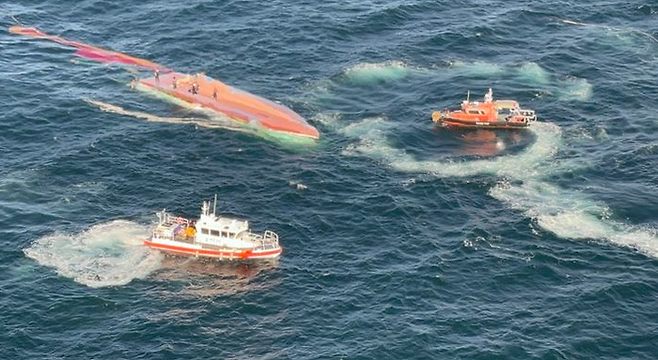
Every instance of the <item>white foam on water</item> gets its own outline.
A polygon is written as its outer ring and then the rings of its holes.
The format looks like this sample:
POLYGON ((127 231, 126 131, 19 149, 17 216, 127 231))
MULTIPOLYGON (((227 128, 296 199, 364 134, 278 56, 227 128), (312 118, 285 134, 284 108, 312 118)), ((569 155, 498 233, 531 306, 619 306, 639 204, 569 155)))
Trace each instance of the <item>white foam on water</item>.
MULTIPOLYGON (((211 111, 207 111, 209 118, 181 117, 163 117, 140 111, 128 110, 118 106, 92 99, 83 99, 88 103, 97 107, 101 110, 107 112, 144 119, 150 122, 155 122, 175 124, 192 124, 201 127, 223 129, 234 131, 250 133, 249 129, 238 125, 229 118, 211 111)), ((204 111, 203 108, 197 105, 191 105, 190 107, 197 111, 204 111)))
POLYGON ((145 247, 142 241, 148 237, 149 231, 147 227, 130 221, 118 220, 97 225, 83 232, 75 234, 58 233, 40 238, 24 250, 25 254, 42 265, 54 268, 59 275, 70 278, 79 283, 91 287, 96 287, 118 286, 127 284, 134 279, 144 278, 160 267, 162 255, 145 247))
POLYGON ((406 156, 403 150, 390 146, 386 138, 388 130, 395 127, 395 123, 390 121, 383 117, 375 117, 371 118, 367 118, 359 122, 348 125, 338 131, 349 137, 358 139, 357 143, 351 145, 344 149, 343 154, 349 156, 367 156, 374 159, 389 163, 394 159, 406 156))
POLYGON ((319 123, 327 127, 334 128, 339 125, 339 120, 340 122, 341 117, 340 113, 336 112, 321 112, 313 116, 313 122, 319 123))
POLYGON ((537 138, 534 143, 521 153, 480 160, 447 162, 443 161, 419 161, 408 155, 391 161, 391 166, 400 171, 411 172, 426 172, 440 176, 453 177, 464 177, 485 174, 489 174, 507 177, 530 176, 537 176, 541 174, 544 161, 554 155, 557 151, 561 142, 560 136, 561 132, 559 127, 551 123, 538 123, 533 125, 537 138))
POLYGON ((467 75, 484 76, 496 76, 504 74, 506 71, 505 67, 498 64, 481 61, 468 62, 458 61, 454 61, 449 64, 451 68, 458 71, 463 74, 467 75))
POLYGON ((464 73, 469 76, 482 76, 494 78, 508 72, 513 72, 524 83, 539 87, 548 94, 555 94, 559 100, 566 101, 586 101, 591 98, 593 91, 593 86, 585 79, 572 76, 568 76, 561 80, 556 79, 550 72, 535 62, 527 62, 515 67, 507 67, 497 64, 482 62, 465 63, 457 61, 451 64, 451 68, 458 72, 450 76, 460 75, 464 73))
POLYGON ((583 140, 590 141, 595 140, 600 142, 604 141, 609 140, 609 136, 605 128, 601 127, 590 128, 580 127, 576 127, 571 131, 570 138, 572 140, 577 140, 575 141, 583 140))
POLYGON ((340 132, 352 138, 367 139, 383 139, 384 135, 389 131, 386 131, 395 127, 395 123, 389 121, 384 117, 371 117, 356 123, 349 124, 339 129, 340 132))
POLYGON ((388 62, 376 63, 360 63, 349 68, 344 71, 345 76, 353 82, 365 84, 384 81, 398 81, 408 76, 413 71, 406 63, 399 61, 386 61, 388 62))
POLYGON ((501 183, 489 190, 491 196, 510 205, 511 207, 522 211, 544 229, 562 238, 581 240, 599 239, 608 241, 617 245, 633 248, 650 256, 658 258, 658 237, 655 229, 637 227, 629 225, 610 219, 611 211, 605 204, 591 200, 583 193, 557 187, 545 181, 538 179, 529 179, 520 184, 511 185, 506 183, 501 183))
POLYGON ((558 89, 558 96, 560 100, 567 101, 586 101, 590 99, 592 95, 593 91, 593 86, 585 79, 574 77, 567 77, 567 78, 557 83, 558 89))
POLYGON ((549 183, 546 178, 553 174, 569 171, 583 165, 577 160, 557 161, 553 159, 562 144, 562 130, 553 123, 535 123, 531 128, 536 136, 535 142, 520 153, 501 156, 491 159, 464 161, 444 161, 419 160, 402 149, 391 146, 387 139, 387 134, 394 130, 396 123, 380 117, 366 119, 343 128, 342 133, 358 140, 342 152, 350 156, 365 156, 381 162, 401 172, 430 174, 441 177, 469 177, 477 175, 494 175, 505 179, 489 191, 492 197, 508 204, 511 208, 521 211, 543 228, 563 238, 576 239, 600 239, 622 246, 631 247, 651 256, 658 257, 658 238, 654 229, 642 228, 625 224, 610 219, 610 210, 605 204, 591 200, 584 194, 577 191, 564 189, 549 183))
POLYGON ((548 71, 543 68, 538 64, 533 62, 528 62, 523 64, 516 69, 520 77, 527 82, 536 85, 545 86, 550 84, 550 75, 548 71))
POLYGON ((359 139, 358 143, 349 147, 343 152, 347 155, 356 155, 360 154, 384 162, 399 171, 414 173, 426 173, 448 177, 463 177, 481 174, 489 174, 510 177, 517 177, 520 173, 524 176, 537 176, 541 174, 541 166, 545 160, 553 156, 561 144, 561 130, 557 125, 550 123, 533 123, 533 130, 537 136, 536 141, 524 151, 518 154, 502 156, 489 159, 466 161, 444 161, 418 160, 403 150, 390 145, 386 137, 389 128, 395 127, 395 123, 380 117, 364 119, 360 122, 349 125, 342 130, 343 134, 359 139))

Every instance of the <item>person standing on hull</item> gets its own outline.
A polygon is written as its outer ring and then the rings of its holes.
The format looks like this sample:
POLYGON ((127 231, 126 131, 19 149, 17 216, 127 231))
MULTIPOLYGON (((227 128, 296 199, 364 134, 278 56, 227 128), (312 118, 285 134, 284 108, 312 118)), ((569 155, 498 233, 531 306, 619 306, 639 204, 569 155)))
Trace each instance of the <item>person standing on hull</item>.
POLYGON ((199 79, 198 75, 197 73, 194 77, 194 80, 191 86, 191 91, 194 95, 198 94, 200 90, 199 79))

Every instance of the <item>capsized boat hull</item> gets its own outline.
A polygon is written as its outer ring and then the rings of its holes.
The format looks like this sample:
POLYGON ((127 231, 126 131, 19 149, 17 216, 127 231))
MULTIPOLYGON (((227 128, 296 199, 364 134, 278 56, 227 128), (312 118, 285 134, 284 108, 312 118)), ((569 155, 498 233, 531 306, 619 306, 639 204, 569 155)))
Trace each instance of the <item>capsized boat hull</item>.
POLYGON ((203 258, 209 258, 223 260, 244 260, 273 259, 278 258, 282 252, 281 248, 262 250, 249 249, 245 250, 223 248, 225 249, 215 249, 203 248, 201 245, 161 239, 148 239, 143 242, 145 246, 170 254, 182 256, 191 256, 203 258))
POLYGON ((260 97, 235 88, 204 75, 192 75, 174 72, 170 72, 165 74, 161 74, 158 79, 151 78, 136 80, 134 85, 138 89, 157 93, 165 98, 180 104, 181 100, 185 105, 198 106, 222 114, 235 121, 238 125, 264 131, 268 136, 277 137, 295 137, 314 141, 319 139, 319 132, 298 114, 286 107, 260 97), (198 86, 198 90, 195 94, 190 89, 195 82, 198 86))
POLYGON ((46 34, 35 28, 17 26, 13 26, 9 28, 10 33, 56 42, 66 46, 77 48, 75 55, 102 63, 114 63, 145 68, 153 70, 157 69, 166 70, 166 68, 156 63, 143 59, 104 49, 91 45, 69 40, 56 36, 46 34))
POLYGON ((267 139, 294 145, 300 144, 305 145, 314 142, 319 139, 319 131, 310 125, 300 116, 288 108, 258 96, 236 89, 221 82, 202 75, 192 76, 174 72, 156 63, 113 51, 47 34, 37 29, 19 26, 11 26, 8 31, 15 34, 52 41, 77 49, 75 55, 85 59, 102 63, 128 65, 160 72, 159 81, 154 78, 135 80, 132 84, 139 89, 147 90, 158 93, 167 99, 187 105, 198 106, 226 115, 242 126, 247 127, 249 131, 267 139), (198 93, 194 94, 187 91, 194 80, 200 86, 198 93), (180 87, 174 88, 170 86, 174 76, 180 83, 180 87), (216 91, 217 97, 212 96, 216 91))

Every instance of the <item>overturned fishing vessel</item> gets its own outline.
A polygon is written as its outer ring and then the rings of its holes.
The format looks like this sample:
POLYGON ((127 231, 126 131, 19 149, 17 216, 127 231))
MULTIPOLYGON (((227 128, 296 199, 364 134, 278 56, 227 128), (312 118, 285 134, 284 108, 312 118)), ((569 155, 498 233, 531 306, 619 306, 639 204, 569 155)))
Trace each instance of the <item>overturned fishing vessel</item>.
POLYGON ((252 129, 266 137, 282 140, 301 140, 306 139, 314 141, 319 139, 319 133, 317 129, 307 123, 305 119, 288 108, 268 100, 235 88, 203 74, 190 75, 172 71, 161 74, 157 73, 152 77, 134 81, 132 85, 139 90, 153 92, 157 95, 163 96, 166 100, 171 101, 183 106, 194 106, 213 111, 227 116, 239 126, 252 129))
POLYGON ((296 144, 316 143, 320 136, 318 130, 312 126, 302 117, 287 107, 230 86, 202 74, 192 75, 179 73, 151 61, 108 50, 82 43, 47 34, 35 28, 19 26, 13 26, 8 29, 14 34, 52 41, 77 49, 74 55, 100 63, 125 65, 153 71, 153 77, 135 80, 131 85, 138 89, 153 92, 168 100, 181 105, 210 110, 225 116, 236 124, 239 128, 270 140, 296 144))
POLYGON ((159 221, 150 238, 143 242, 147 246, 170 254, 230 260, 269 259, 278 258, 282 252, 278 235, 272 231, 266 230, 262 235, 251 232, 248 221, 225 216, 219 216, 215 214, 217 197, 211 213, 209 202, 203 201, 200 218, 195 221, 182 217, 173 216, 164 210, 156 213, 159 221))
POLYGON ((521 109, 518 102, 513 100, 493 100, 493 93, 491 87, 482 102, 474 101, 470 101, 470 91, 466 99, 462 102, 460 110, 452 110, 434 111, 432 114, 432 120, 439 125, 446 127, 473 128, 502 129, 520 129, 529 127, 537 118, 534 110, 521 109))

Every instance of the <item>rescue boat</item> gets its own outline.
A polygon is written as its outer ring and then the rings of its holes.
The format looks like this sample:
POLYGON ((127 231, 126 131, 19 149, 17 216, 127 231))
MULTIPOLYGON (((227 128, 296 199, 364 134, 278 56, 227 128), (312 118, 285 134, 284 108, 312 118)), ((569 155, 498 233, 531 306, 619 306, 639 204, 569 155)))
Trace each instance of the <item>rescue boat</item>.
POLYGON ((432 116, 433 122, 445 127, 476 128, 501 129, 519 129, 528 128, 537 118, 534 110, 521 109, 518 102, 513 100, 493 100, 493 92, 491 88, 486 93, 482 102, 474 101, 470 101, 470 91, 467 96, 467 99, 462 102, 460 110, 453 110, 433 111, 432 116))
POLYGON ((144 241, 144 245, 170 254, 227 260, 274 259, 280 256, 282 252, 278 235, 272 231, 268 230, 261 234, 254 233, 250 230, 248 221, 225 216, 219 216, 215 213, 217 201, 215 196, 215 202, 211 213, 209 202, 203 201, 201 213, 199 219, 195 221, 184 217, 173 216, 165 210, 156 213, 159 220, 149 239, 144 241))

